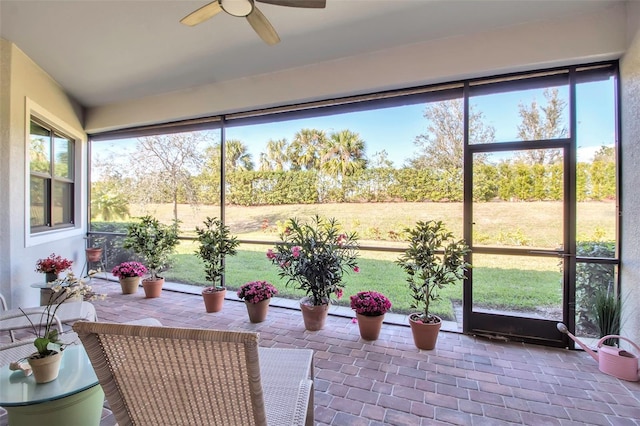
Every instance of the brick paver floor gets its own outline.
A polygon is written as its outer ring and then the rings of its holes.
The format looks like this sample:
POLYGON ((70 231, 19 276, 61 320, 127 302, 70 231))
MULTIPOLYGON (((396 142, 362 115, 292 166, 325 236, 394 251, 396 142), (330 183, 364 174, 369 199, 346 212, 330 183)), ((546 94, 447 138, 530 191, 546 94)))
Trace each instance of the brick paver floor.
MULTIPOLYGON (((584 352, 557 349, 519 343, 494 342, 470 336, 441 332, 435 351, 422 351, 414 348, 409 327, 385 323, 378 341, 370 342, 360 339, 357 325, 348 318, 330 315, 323 330, 315 332, 305 331, 299 311, 271 306, 266 321, 257 325, 249 322, 244 303, 227 299, 222 312, 206 314, 200 295, 166 291, 158 299, 145 299, 141 288, 135 295, 121 295, 118 283, 99 282, 94 288, 109 295, 105 300, 95 302, 100 321, 121 322, 148 317, 156 318, 167 326, 258 331, 262 347, 312 348, 315 353, 315 417, 317 425, 429 425, 436 424, 481 425, 521 424, 534 425, 640 425, 640 382, 625 382, 599 372, 595 361, 584 352)), ((113 425, 111 416, 102 421, 103 426, 113 425)))

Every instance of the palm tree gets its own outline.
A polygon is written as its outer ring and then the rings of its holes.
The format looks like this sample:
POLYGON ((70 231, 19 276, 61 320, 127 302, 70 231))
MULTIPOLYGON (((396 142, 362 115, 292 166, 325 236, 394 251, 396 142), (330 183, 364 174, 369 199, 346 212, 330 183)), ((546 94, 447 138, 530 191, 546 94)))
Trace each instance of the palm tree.
POLYGON ((358 133, 351 132, 350 130, 344 130, 330 134, 330 138, 323 152, 322 159, 322 169, 326 172, 339 178, 343 176, 349 176, 358 171, 366 168, 366 160, 364 159, 365 143, 360 137, 358 133))
POLYGON ((287 149, 287 155, 291 163, 292 170, 299 170, 303 169, 308 170, 318 169, 320 164, 320 159, 319 154, 328 141, 324 131, 315 129, 302 129, 294 135, 294 139, 287 149))
POLYGON ((101 220, 109 222, 117 218, 124 219, 129 216, 129 208, 127 200, 125 196, 121 194, 116 194, 112 192, 107 192, 99 191, 99 193, 93 196, 91 200, 91 213, 92 219, 96 219, 98 215, 103 219, 101 220))
MULTIPOLYGON (((226 157, 225 162, 225 168, 227 172, 239 170, 254 170, 254 165, 247 147, 242 141, 235 139, 226 140, 225 147, 225 153, 226 157)), ((221 145, 219 142, 214 145, 205 151, 205 164, 206 168, 215 174, 219 174, 220 170, 221 145)))
POLYGON ((265 155, 265 159, 269 165, 269 169, 267 170, 283 171, 288 160, 287 155, 288 142, 284 139, 280 139, 278 140, 269 140, 267 143, 267 153, 263 155, 265 155))
POLYGON ((261 151, 260 156, 258 170, 261 171, 272 171, 273 169, 272 165, 269 160, 267 154, 261 151))
POLYGON ((250 170, 254 170, 254 165, 251 159, 251 155, 248 151, 248 147, 242 142, 236 139, 230 139, 225 142, 225 153, 226 157, 225 164, 227 171, 250 170))

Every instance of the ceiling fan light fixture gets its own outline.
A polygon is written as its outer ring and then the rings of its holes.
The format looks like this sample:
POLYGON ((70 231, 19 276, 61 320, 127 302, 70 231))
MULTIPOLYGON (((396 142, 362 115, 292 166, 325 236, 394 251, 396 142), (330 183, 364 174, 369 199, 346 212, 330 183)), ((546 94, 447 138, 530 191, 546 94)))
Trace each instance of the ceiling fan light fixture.
POLYGON ((254 8, 254 4, 252 0, 218 0, 221 7, 224 11, 233 16, 240 17, 245 17, 252 13, 254 8))

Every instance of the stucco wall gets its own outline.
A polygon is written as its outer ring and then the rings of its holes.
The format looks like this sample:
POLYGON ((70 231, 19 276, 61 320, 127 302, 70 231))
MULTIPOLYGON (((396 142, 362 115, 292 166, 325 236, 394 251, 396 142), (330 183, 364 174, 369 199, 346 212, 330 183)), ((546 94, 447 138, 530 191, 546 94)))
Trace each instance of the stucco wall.
POLYGON ((624 4, 606 9, 598 14, 579 15, 572 18, 516 25, 469 36, 448 38, 404 46, 270 74, 207 85, 184 91, 88 109, 86 117, 86 132, 93 133, 125 127, 269 107, 371 92, 523 70, 617 58, 624 52, 626 37, 624 30, 625 14, 624 4))
MULTIPOLYGON (((11 44, 7 41, 0 38, 0 190, 0 206, 10 206, 10 195, 7 189, 9 187, 10 153, 10 135, 9 118, 10 100, 9 98, 11 71, 10 65, 11 61, 11 44)), ((4 283, 9 283, 11 267, 10 266, 11 259, 9 231, 10 227, 9 219, 10 213, 8 208, 0 208, 0 291, 5 295, 8 289, 3 287, 4 283)))
MULTIPOLYGON (((84 250, 83 230, 81 225, 74 231, 49 235, 49 242, 34 243, 28 248, 25 232, 29 215, 25 206, 25 196, 28 185, 26 157, 28 116, 26 110, 27 102, 38 106, 58 123, 82 139, 79 147, 82 158, 86 157, 86 135, 83 129, 82 108, 66 95, 62 88, 16 46, 5 40, 0 40, 2 65, 1 72, 0 97, 3 107, 0 117, 2 121, 2 131, 0 135, 2 147, 2 167, 0 171, 2 186, 2 207, 0 211, 0 229, 2 233, 2 242, 0 246, 0 290, 7 299, 11 307, 37 305, 39 300, 38 291, 29 287, 30 283, 43 281, 43 276, 34 271, 36 259, 48 256, 53 251, 74 261, 79 273, 84 261, 84 250)), ((82 166, 77 177, 82 194, 86 193, 86 170, 82 166)), ((86 218, 86 207, 82 207, 80 219, 86 218)))
POLYGON ((621 261, 621 274, 623 310, 622 331, 623 335, 640 344, 640 228, 638 211, 640 211, 640 153, 640 2, 628 2, 628 48, 620 63, 621 81, 621 122, 622 178, 621 261))

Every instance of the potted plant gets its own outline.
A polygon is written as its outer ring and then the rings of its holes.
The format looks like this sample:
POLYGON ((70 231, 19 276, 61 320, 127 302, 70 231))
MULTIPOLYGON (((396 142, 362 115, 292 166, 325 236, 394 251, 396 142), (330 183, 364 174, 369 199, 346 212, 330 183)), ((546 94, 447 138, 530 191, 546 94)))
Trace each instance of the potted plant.
POLYGON ((245 302, 250 320, 253 323, 263 322, 266 317, 271 297, 272 297, 278 293, 277 289, 267 281, 254 281, 243 284, 237 292, 237 296, 245 302))
POLYGON ((123 243, 123 248, 132 250, 143 257, 151 276, 143 280, 143 287, 147 298, 159 297, 164 283, 164 278, 158 275, 161 269, 165 267, 178 242, 178 221, 174 221, 172 225, 161 224, 158 220, 150 216, 145 216, 140 218, 139 222, 129 224, 127 228, 127 234, 123 243))
MULTIPOLYGON (((32 370, 36 383, 47 383, 56 379, 58 375, 63 350, 65 345, 61 342, 56 323, 56 314, 62 303, 72 300, 83 299, 93 300, 99 297, 104 299, 105 295, 98 295, 93 292, 91 287, 87 285, 85 280, 76 277, 73 272, 69 272, 65 277, 57 279, 51 282, 51 293, 43 311, 38 325, 33 324, 29 314, 19 308, 30 323, 35 336, 34 345, 37 351, 26 358, 32 370)), ((92 270, 89 274, 89 278, 97 272, 92 270)))
POLYGON ((85 250, 86 258, 87 262, 98 262, 102 260, 103 249, 105 238, 103 237, 95 237, 90 237, 92 238, 87 237, 89 244, 85 250))
POLYGON ((226 291, 224 284, 225 262, 225 257, 236 255, 239 243, 235 236, 231 236, 229 228, 216 218, 207 217, 204 222, 204 227, 200 228, 196 226, 197 240, 200 246, 195 254, 202 259, 205 265, 205 269, 206 279, 212 283, 212 286, 203 289, 202 294, 207 313, 217 312, 222 309, 226 291))
POLYGON ((61 272, 65 271, 70 269, 72 265, 72 261, 55 254, 54 252, 46 258, 37 260, 35 272, 44 273, 45 275, 46 282, 49 283, 56 280, 61 272))
POLYGON ((389 299, 381 293, 373 291, 362 291, 350 297, 350 306, 356 313, 356 317, 361 337, 365 340, 375 340, 378 338, 385 315, 392 305, 389 299))
POLYGON ((140 284, 141 279, 147 272, 147 268, 142 263, 133 261, 125 262, 116 265, 112 270, 112 275, 118 278, 122 289, 122 294, 135 294, 140 284))
POLYGON ((358 272, 357 259, 358 246, 356 233, 347 234, 340 231, 339 224, 335 218, 325 219, 317 215, 309 222, 303 223, 294 218, 288 220, 286 228, 280 236, 281 242, 273 249, 268 250, 267 257, 275 265, 279 266, 279 277, 287 279, 286 284, 291 284, 305 292, 306 296, 299 301, 306 329, 312 331, 323 329, 332 295, 341 298, 344 285, 342 281, 345 272, 351 271, 358 272))
MULTIPOLYGON (((610 335, 620 335, 621 316, 622 308, 620 298, 611 291, 599 291, 596 296, 594 309, 600 338, 610 335)), ((613 346, 617 346, 619 339, 611 338, 602 342, 606 345, 613 346)))
POLYGON ((437 316, 430 313, 430 302, 440 299, 439 290, 458 281, 466 278, 464 274, 470 265, 465 261, 465 257, 471 251, 463 240, 456 241, 452 233, 446 230, 442 221, 418 221, 414 228, 404 229, 408 236, 409 246, 396 263, 407 273, 407 281, 411 293, 412 301, 411 308, 416 309, 422 308, 420 312, 412 313, 409 318, 415 345, 420 349, 434 349, 436 342, 441 323, 441 319, 437 316))

